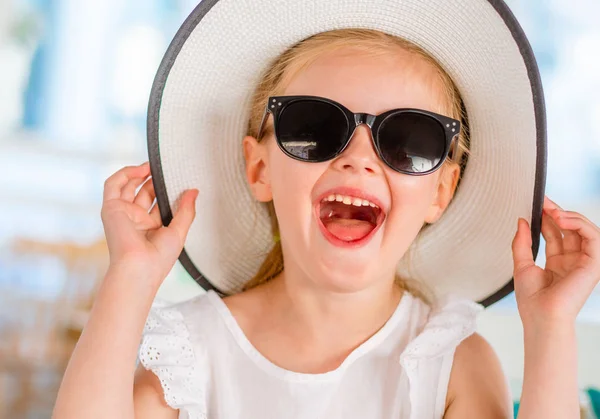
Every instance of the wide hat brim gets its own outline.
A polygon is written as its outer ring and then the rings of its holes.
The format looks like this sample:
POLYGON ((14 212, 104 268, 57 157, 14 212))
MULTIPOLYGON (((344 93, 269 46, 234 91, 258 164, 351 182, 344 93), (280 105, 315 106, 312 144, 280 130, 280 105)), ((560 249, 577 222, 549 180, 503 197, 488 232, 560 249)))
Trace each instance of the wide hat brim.
POLYGON ((423 48, 436 59, 454 80, 463 98, 469 120, 471 154, 458 190, 443 217, 420 234, 398 265, 400 275, 423 283, 437 295, 454 293, 489 306, 513 290, 511 245, 520 216, 531 224, 534 258, 538 252, 546 170, 546 119, 541 81, 535 58, 524 33, 506 4, 499 0, 294 0, 278 1, 203 0, 178 31, 161 64, 151 92, 148 115, 148 145, 151 170, 163 223, 168 226, 183 191, 192 187, 200 190, 196 216, 179 260, 201 287, 229 294, 237 292, 253 276, 274 243, 266 210, 253 198, 246 183, 241 142, 246 132, 252 93, 269 63, 293 44, 316 33, 341 28, 370 28, 405 38, 423 48))

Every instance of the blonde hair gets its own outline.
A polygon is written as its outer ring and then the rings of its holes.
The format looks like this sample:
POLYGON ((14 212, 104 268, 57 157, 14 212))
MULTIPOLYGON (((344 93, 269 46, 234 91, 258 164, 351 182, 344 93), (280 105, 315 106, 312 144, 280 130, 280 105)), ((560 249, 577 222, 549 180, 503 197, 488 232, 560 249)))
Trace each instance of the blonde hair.
MULTIPOLYGON (((416 45, 404 39, 374 30, 352 28, 335 30, 319 33, 301 41, 288 49, 275 60, 263 76, 255 91, 251 101, 251 109, 247 135, 257 137, 268 96, 281 95, 294 77, 325 53, 347 47, 351 47, 372 56, 389 53, 401 49, 420 57, 436 69, 436 74, 444 89, 443 95, 446 99, 450 116, 463 122, 459 138, 445 163, 456 163, 460 165, 462 175, 469 152, 467 117, 459 91, 450 77, 436 60, 416 45)), ((275 245, 266 257, 255 276, 245 284, 244 289, 253 288, 275 277, 283 271, 283 256, 277 220, 273 203, 265 203, 271 222, 273 235, 276 239, 275 245)), ((430 300, 426 292, 414 281, 397 277, 396 281, 401 287, 426 301, 430 300)), ((270 125, 261 138, 267 137, 273 125, 270 125)))

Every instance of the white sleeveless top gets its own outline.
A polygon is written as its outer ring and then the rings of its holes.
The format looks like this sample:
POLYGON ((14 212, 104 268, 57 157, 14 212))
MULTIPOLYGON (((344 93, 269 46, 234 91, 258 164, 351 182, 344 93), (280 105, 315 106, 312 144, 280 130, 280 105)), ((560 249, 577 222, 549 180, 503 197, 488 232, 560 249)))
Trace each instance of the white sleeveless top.
POLYGON ((282 419, 330 419, 367 418, 390 419, 437 419, 443 416, 450 373, 456 346, 475 331, 477 314, 483 308, 478 303, 447 296, 433 308, 406 292, 393 314, 381 329, 351 353, 336 370, 320 374, 299 373, 286 370, 272 363, 253 347, 218 294, 210 291, 185 302, 164 306, 158 299, 150 311, 139 352, 139 360, 144 367, 157 375, 161 382, 166 403, 173 408, 180 410, 179 419, 235 419, 239 418, 282 419))

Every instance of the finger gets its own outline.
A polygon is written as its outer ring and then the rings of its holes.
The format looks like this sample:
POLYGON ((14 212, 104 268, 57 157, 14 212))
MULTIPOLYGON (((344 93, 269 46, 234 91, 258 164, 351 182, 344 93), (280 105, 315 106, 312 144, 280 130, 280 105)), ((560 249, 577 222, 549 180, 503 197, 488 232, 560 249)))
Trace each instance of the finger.
POLYGON ((149 178, 140 189, 137 194, 134 200, 134 204, 138 205, 145 209, 149 212, 155 199, 155 192, 153 183, 152 178, 149 178))
POLYGON ((557 208, 561 210, 562 210, 562 208, 548 197, 549 196, 545 196, 543 207, 543 209, 551 210, 557 208))
POLYGON ((126 233, 127 229, 133 228, 137 230, 146 230, 160 227, 160 223, 157 224, 144 209, 132 203, 126 202, 119 200, 111 200, 102 210, 102 220, 107 234, 114 234, 117 236, 121 236, 126 233))
POLYGON ((159 206, 157 201, 155 200, 152 205, 151 210, 150 208, 149 214, 153 220, 157 222, 162 226, 162 218, 160 212, 159 206))
MULTIPOLYGON (((142 217, 141 215, 139 220, 137 220, 139 230, 154 230, 162 227, 162 223, 160 219, 153 218, 149 213, 145 212, 142 217)), ((140 208, 142 207, 137 207, 140 208)))
POLYGON ((121 169, 112 175, 105 181, 103 197, 104 201, 120 198, 122 189, 131 179, 140 177, 145 178, 148 176, 150 171, 148 161, 139 166, 128 166, 121 169))
MULTIPOLYGON (((578 252, 581 251, 581 244, 582 238, 576 231, 559 229, 563 237, 562 243, 563 251, 566 253, 578 252)), ((557 209, 553 209, 555 210, 550 211, 549 215, 552 219, 552 223, 558 227, 556 228, 560 228, 557 222, 559 218, 563 216, 564 211, 557 209)))
POLYGON ((546 247, 545 252, 547 259, 553 256, 562 254, 564 252, 563 245, 563 237, 560 229, 555 223, 551 216, 545 211, 543 211, 542 218, 541 231, 543 236, 546 243, 546 247))
POLYGON ((535 263, 533 258, 531 232, 529 226, 526 220, 519 218, 517 231, 512 243, 512 247, 514 267, 514 275, 515 277, 521 272, 536 264, 535 263))
POLYGON ((580 235, 582 241, 581 244, 581 250, 586 254, 594 259, 598 265, 600 262, 600 233, 593 224, 586 220, 576 217, 559 217, 556 222, 559 227, 563 230, 569 230, 575 232, 580 235))
POLYGON ((133 203, 136 195, 136 192, 140 186, 145 183, 149 179, 146 177, 138 177, 130 180, 122 189, 120 199, 121 199, 127 202, 133 203))
POLYGON ((579 218, 589 223, 595 228, 600 231, 600 227, 594 223, 582 214, 572 211, 567 211, 563 210, 560 214, 561 217, 578 218, 579 218))
POLYGON ((194 189, 195 190, 189 190, 185 192, 181 199, 179 207, 172 220, 168 228, 173 228, 177 233, 180 238, 182 243, 184 243, 186 239, 188 231, 194 219, 196 211, 195 208, 195 202, 198 195, 198 190, 194 189))

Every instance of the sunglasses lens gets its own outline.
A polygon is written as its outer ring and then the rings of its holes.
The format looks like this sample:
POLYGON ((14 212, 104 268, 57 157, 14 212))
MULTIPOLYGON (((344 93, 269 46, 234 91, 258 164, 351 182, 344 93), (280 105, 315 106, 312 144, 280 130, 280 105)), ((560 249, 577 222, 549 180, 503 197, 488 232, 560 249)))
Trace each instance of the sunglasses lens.
POLYGON ((411 112, 402 112, 388 116, 383 122, 378 131, 378 140, 382 158, 392 167, 403 172, 418 173, 426 172, 436 167, 444 155, 446 145, 444 128, 438 121, 427 115, 411 112))
POLYGON ((298 100, 290 104, 283 109, 278 121, 276 132, 279 143, 289 154, 299 159, 310 161, 323 161, 331 159, 337 155, 344 145, 348 130, 348 122, 344 113, 338 108, 331 104, 314 100, 298 100))

